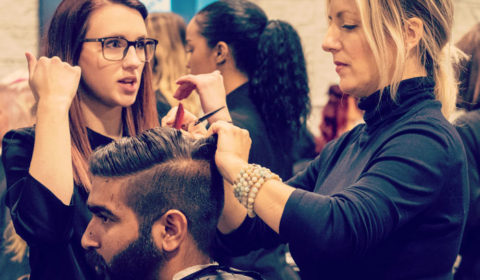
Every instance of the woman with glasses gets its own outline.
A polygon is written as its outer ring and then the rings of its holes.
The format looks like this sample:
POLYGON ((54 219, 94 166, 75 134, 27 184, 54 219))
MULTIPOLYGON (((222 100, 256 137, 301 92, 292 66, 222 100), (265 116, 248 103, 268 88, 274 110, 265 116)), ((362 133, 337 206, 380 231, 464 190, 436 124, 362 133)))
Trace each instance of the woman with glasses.
POLYGON ((155 98, 151 88, 149 62, 155 50, 156 40, 148 39, 144 20, 148 14, 145 8, 138 0, 113 0, 109 1, 91 0, 64 0, 58 7, 52 19, 45 42, 43 56, 38 60, 30 53, 26 54, 30 76, 30 85, 37 100, 36 126, 12 131, 4 136, 2 158, 5 167, 7 182, 7 204, 10 209, 16 232, 29 244, 30 252, 31 279, 95 279, 95 269, 88 265, 85 253, 81 246, 80 239, 91 217, 86 205, 90 184, 86 161, 93 150, 125 135, 135 135, 147 129, 158 126, 155 98))

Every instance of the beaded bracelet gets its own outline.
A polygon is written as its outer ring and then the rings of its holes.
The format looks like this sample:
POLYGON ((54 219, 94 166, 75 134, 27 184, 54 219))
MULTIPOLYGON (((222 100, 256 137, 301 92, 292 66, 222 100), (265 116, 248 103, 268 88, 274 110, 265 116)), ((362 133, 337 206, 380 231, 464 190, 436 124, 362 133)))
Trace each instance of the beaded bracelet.
POLYGON ((237 178, 234 182, 234 195, 239 201, 247 210, 248 216, 252 218, 256 216, 254 209, 254 204, 256 196, 258 192, 265 182, 269 180, 275 180, 282 181, 280 177, 276 174, 272 172, 268 169, 256 164, 249 164, 242 168, 237 178))

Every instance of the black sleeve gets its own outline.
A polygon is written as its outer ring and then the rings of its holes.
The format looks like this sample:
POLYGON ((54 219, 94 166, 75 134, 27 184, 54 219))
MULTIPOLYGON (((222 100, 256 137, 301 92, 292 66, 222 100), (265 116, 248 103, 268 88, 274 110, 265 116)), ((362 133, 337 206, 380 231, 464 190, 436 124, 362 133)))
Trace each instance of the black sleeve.
POLYGON ((216 250, 216 254, 221 258, 225 255, 230 256, 239 256, 244 255, 248 252, 262 248, 273 248, 283 243, 278 234, 269 227, 258 217, 250 218, 247 216, 238 229, 229 234, 225 235, 217 231, 217 236, 214 243, 214 246, 216 250))
POLYGON ((467 118, 456 123, 456 127, 457 131, 461 137, 466 151, 468 166, 468 172, 470 191, 470 206, 469 217, 466 224, 470 227, 474 226, 476 227, 480 227, 480 154, 480 119, 473 119, 467 118))
MULTIPOLYGON (((349 255, 362 255, 374 245, 382 241, 394 231, 404 225, 430 205, 445 189, 447 177, 461 174, 464 167, 463 155, 459 153, 458 144, 451 138, 445 137, 433 130, 420 132, 412 130, 403 132, 392 136, 369 162, 361 176, 356 182, 339 193, 327 196, 302 190, 293 192, 286 204, 280 225, 280 235, 290 243, 307 251, 313 251, 325 256, 349 255)), ((451 197, 461 203, 461 198, 451 197)))
POLYGON ((35 243, 49 244, 67 242, 70 238, 73 231, 72 226, 73 206, 66 206, 48 189, 29 174, 29 168, 33 151, 34 139, 34 128, 28 128, 10 131, 6 134, 3 140, 2 149, 2 160, 4 165, 7 182, 6 204, 10 209, 12 219, 17 233, 30 244, 35 243))

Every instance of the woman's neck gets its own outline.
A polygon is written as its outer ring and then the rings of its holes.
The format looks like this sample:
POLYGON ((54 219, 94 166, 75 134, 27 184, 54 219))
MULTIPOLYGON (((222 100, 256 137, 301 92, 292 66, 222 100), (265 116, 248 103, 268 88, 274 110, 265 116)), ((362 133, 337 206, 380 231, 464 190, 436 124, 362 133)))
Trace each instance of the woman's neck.
POLYGON ((122 111, 122 107, 117 107, 113 108, 107 107, 102 105, 97 102, 93 101, 88 97, 82 98, 80 104, 87 126, 88 127, 96 132, 113 139, 120 139, 123 135, 122 111))
POLYGON ((221 73, 223 77, 224 85, 226 92, 227 96, 229 94, 237 88, 245 83, 249 80, 247 75, 239 71, 238 69, 234 68, 228 68, 226 69, 220 69, 221 73))

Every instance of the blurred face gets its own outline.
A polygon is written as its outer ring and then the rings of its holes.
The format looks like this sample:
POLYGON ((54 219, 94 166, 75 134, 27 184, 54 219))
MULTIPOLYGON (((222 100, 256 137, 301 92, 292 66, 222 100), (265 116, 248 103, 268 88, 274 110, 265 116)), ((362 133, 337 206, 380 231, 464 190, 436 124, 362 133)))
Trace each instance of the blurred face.
MULTIPOLYGON (((134 103, 139 89, 144 63, 137 57, 134 46, 130 46, 126 55, 122 61, 109 61, 104 58, 102 52, 102 43, 98 42, 84 42, 79 60, 79 65, 82 70, 82 87, 85 91, 84 101, 91 107, 100 107, 100 109, 120 107, 128 107, 134 103)), ((130 41, 135 41, 141 38, 145 38, 147 34, 145 23, 140 13, 136 10, 120 4, 107 4, 92 12, 88 24, 88 29, 85 36, 86 39, 110 37, 115 36, 122 37, 130 41)))
POLYGON ((186 35, 187 44, 186 48, 187 54, 187 67, 190 71, 191 74, 203 74, 212 72, 217 69, 214 50, 208 46, 207 39, 200 34, 199 26, 196 22, 196 18, 193 18, 187 26, 186 35))
POLYGON ((158 269, 163 263, 164 257, 151 239, 151 227, 141 227, 133 210, 124 204, 125 199, 122 189, 122 179, 114 179, 98 177, 94 177, 87 204, 93 215, 82 238, 82 245, 87 251, 87 259, 96 270, 98 274, 104 276, 108 275, 108 279, 155 279, 158 274, 158 269))
POLYGON ((348 94, 359 97, 367 96, 379 89, 379 75, 377 66, 374 59, 373 54, 365 36, 358 8, 354 0, 331 0, 328 6, 328 16, 329 22, 327 34, 323 41, 322 48, 326 51, 332 53, 335 66, 340 79, 339 85, 342 91, 348 94))

